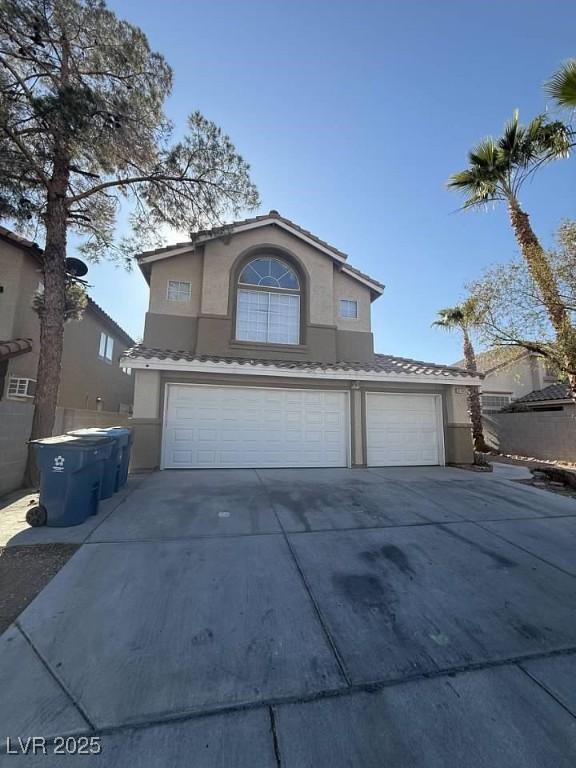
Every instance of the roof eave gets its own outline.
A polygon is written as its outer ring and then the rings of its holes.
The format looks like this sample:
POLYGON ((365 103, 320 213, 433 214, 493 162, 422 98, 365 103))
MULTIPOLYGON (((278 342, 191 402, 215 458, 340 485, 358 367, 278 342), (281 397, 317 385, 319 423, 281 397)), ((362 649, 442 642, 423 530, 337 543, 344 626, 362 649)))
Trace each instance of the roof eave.
POLYGON ((268 364, 253 364, 248 361, 238 362, 191 361, 178 359, 125 356, 121 358, 120 365, 143 370, 158 370, 194 373, 218 373, 232 375, 258 375, 270 377, 351 381, 367 381, 441 385, 478 386, 482 382, 479 377, 446 374, 440 373, 430 374, 383 373, 378 371, 342 369, 291 369, 268 364))

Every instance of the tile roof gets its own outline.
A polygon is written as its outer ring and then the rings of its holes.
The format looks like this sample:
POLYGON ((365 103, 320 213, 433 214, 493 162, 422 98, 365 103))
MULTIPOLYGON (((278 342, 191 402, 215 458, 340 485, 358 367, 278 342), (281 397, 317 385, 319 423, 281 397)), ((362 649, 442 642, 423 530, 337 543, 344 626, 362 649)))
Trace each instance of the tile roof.
POLYGON ((305 236, 337 254, 343 259, 347 259, 348 255, 328 243, 312 233, 298 225, 289 219, 280 215, 278 211, 272 209, 268 213, 236 221, 226 224, 208 229, 202 230, 192 233, 192 240, 178 243, 169 246, 163 247, 138 254, 136 258, 141 258, 166 252, 178 248, 193 246, 198 239, 216 237, 225 235, 235 228, 245 225, 252 224, 270 219, 276 219, 293 228, 305 236))
POLYGON ((134 339, 105 312, 89 295, 87 298, 88 302, 87 306, 105 324, 121 338, 125 344, 134 345, 135 343, 134 339))
POLYGON ((517 404, 571 399, 570 391, 568 385, 564 383, 554 383, 540 390, 535 390, 516 400, 512 403, 512 407, 517 404))
POLYGON ((303 372, 324 371, 372 372, 386 374, 430 375, 440 377, 460 377, 464 379, 476 376, 464 369, 376 353, 372 362, 338 362, 334 363, 282 360, 249 359, 245 358, 204 355, 198 355, 190 351, 149 348, 142 345, 136 345, 124 353, 123 357, 135 359, 183 361, 188 362, 210 362, 224 364, 239 364, 251 367, 266 366, 290 370, 299 370, 303 372))
POLYGON ((0 361, 6 360, 13 357, 32 351, 32 340, 27 338, 16 338, 18 339, 0 341, 0 361))

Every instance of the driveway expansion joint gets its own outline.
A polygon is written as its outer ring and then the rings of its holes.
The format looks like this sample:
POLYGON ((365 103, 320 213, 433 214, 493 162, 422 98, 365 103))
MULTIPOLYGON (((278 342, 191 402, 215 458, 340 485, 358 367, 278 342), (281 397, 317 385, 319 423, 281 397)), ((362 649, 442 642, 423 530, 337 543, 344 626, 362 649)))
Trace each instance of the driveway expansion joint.
POLYGON ((91 731, 95 731, 96 727, 83 707, 79 704, 63 682, 38 650, 31 639, 23 628, 18 620, 15 620, 14 625, 20 633, 36 657, 56 684, 69 700, 78 713, 85 722, 91 731))
POLYGON ((314 596, 299 562, 294 551, 288 536, 276 511, 275 505, 271 498, 267 487, 260 476, 257 470, 253 470, 264 488, 274 514, 281 529, 282 535, 289 551, 295 566, 310 600, 325 637, 334 656, 340 672, 349 687, 351 684, 351 679, 341 654, 337 646, 335 641, 329 631, 327 623, 314 596))
POLYGON ((562 700, 555 695, 554 692, 538 679, 534 676, 520 663, 517 666, 528 678, 546 693, 573 718, 576 720, 576 712, 572 710, 562 702, 562 700))
POLYGON ((273 741, 273 746, 275 758, 276 760, 277 768, 282 768, 282 764, 281 753, 279 745, 278 733, 275 708, 272 706, 269 707, 269 712, 271 729, 271 733, 273 741))
MULTIPOLYGON (((343 698, 362 693, 375 693, 407 684, 452 677, 463 674, 516 666, 526 673, 521 665, 527 662, 576 655, 576 646, 500 660, 472 663, 468 665, 445 668, 435 671, 416 674, 398 678, 350 684, 339 688, 328 689, 304 695, 296 695, 281 697, 273 697, 259 701, 218 705, 205 710, 193 709, 171 713, 164 713, 141 720, 128 721, 120 724, 103 726, 91 725, 91 735, 105 736, 128 731, 144 730, 148 728, 166 726, 206 718, 258 710, 274 710, 274 723, 276 727, 276 709, 285 705, 307 704, 337 698, 343 698)), ((66 732, 66 736, 77 736, 86 735, 86 730, 66 732)), ((555 700, 557 700, 544 685, 538 685, 555 700)), ((57 735, 47 738, 47 743, 53 742, 57 735)), ((575 715, 567 710, 575 719, 575 715)), ((83 714, 88 723, 88 718, 83 714)), ((55 678, 61 687, 61 683, 55 678)))

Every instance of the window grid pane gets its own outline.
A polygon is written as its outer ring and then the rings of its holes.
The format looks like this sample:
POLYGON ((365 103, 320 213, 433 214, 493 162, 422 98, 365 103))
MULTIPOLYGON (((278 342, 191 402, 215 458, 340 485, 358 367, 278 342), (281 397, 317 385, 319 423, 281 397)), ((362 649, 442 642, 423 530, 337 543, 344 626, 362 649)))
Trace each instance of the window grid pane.
POLYGON ((240 276, 239 283, 242 284, 266 286, 289 290, 299 290, 300 286, 296 274, 289 265, 279 259, 268 257, 262 257, 253 260, 244 268, 240 276))
POLYGON ((357 319, 358 315, 358 309, 356 300, 340 300, 340 315, 342 318, 353 319, 357 319))
POLYGON ((498 412, 503 408, 509 405, 511 401, 511 395, 481 395, 482 412, 487 413, 494 413, 498 412))
POLYGON ((34 396, 36 380, 25 378, 10 378, 8 385, 8 396, 25 397, 32 397, 34 396))
POLYGON ((106 353, 105 355, 107 360, 112 360, 113 354, 113 338, 109 336, 108 335, 106 342, 106 353))
POLYGON ((287 344, 299 344, 300 299, 298 295, 272 293, 261 291, 238 290, 238 299, 237 328, 236 338, 240 340, 287 344))
POLYGON ((190 301, 191 293, 191 283, 187 281, 178 281, 168 280, 168 286, 167 297, 169 301, 184 302, 190 301))
POLYGON ((106 334, 102 332, 100 337, 99 354, 100 357, 105 357, 107 339, 107 335, 106 334))

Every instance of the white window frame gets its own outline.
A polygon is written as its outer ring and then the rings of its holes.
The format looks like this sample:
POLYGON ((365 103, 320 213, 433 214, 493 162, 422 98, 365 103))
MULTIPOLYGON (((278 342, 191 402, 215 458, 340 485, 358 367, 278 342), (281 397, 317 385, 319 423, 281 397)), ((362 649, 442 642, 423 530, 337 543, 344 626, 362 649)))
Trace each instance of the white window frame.
POLYGON ((358 320, 358 301, 354 299, 339 299, 339 314, 340 318, 347 320, 358 320), (344 307, 349 306, 353 304, 355 313, 352 315, 347 314, 343 311, 344 307))
POLYGON ((28 392, 31 383, 36 384, 36 380, 31 378, 25 377, 10 376, 8 381, 7 394, 7 398, 14 399, 19 399, 23 398, 30 399, 34 397, 34 395, 28 392))
POLYGON ((301 330, 300 326, 301 320, 300 294, 275 291, 253 290, 245 288, 238 288, 237 295, 236 320, 236 332, 235 336, 236 340, 247 343, 266 344, 278 344, 290 346, 296 346, 300 344, 300 336, 301 330), (240 296, 245 295, 267 296, 267 301, 266 318, 265 339, 243 338, 241 334, 240 327, 241 320, 240 313, 240 296), (270 338, 271 334, 271 321, 274 314, 271 309, 272 297, 278 297, 282 298, 286 297, 296 299, 297 304, 295 340, 285 341, 270 338))
POLYGON ((99 354, 99 358, 111 364, 113 360, 114 338, 111 336, 102 331, 100 335, 99 354))
POLYGON ((123 373, 130 376, 132 373, 132 369, 129 367, 122 367, 121 369, 123 373))
POLYGON ((168 280, 167 283, 166 295, 167 301, 185 303, 190 302, 191 298, 191 281, 172 280, 168 280))

